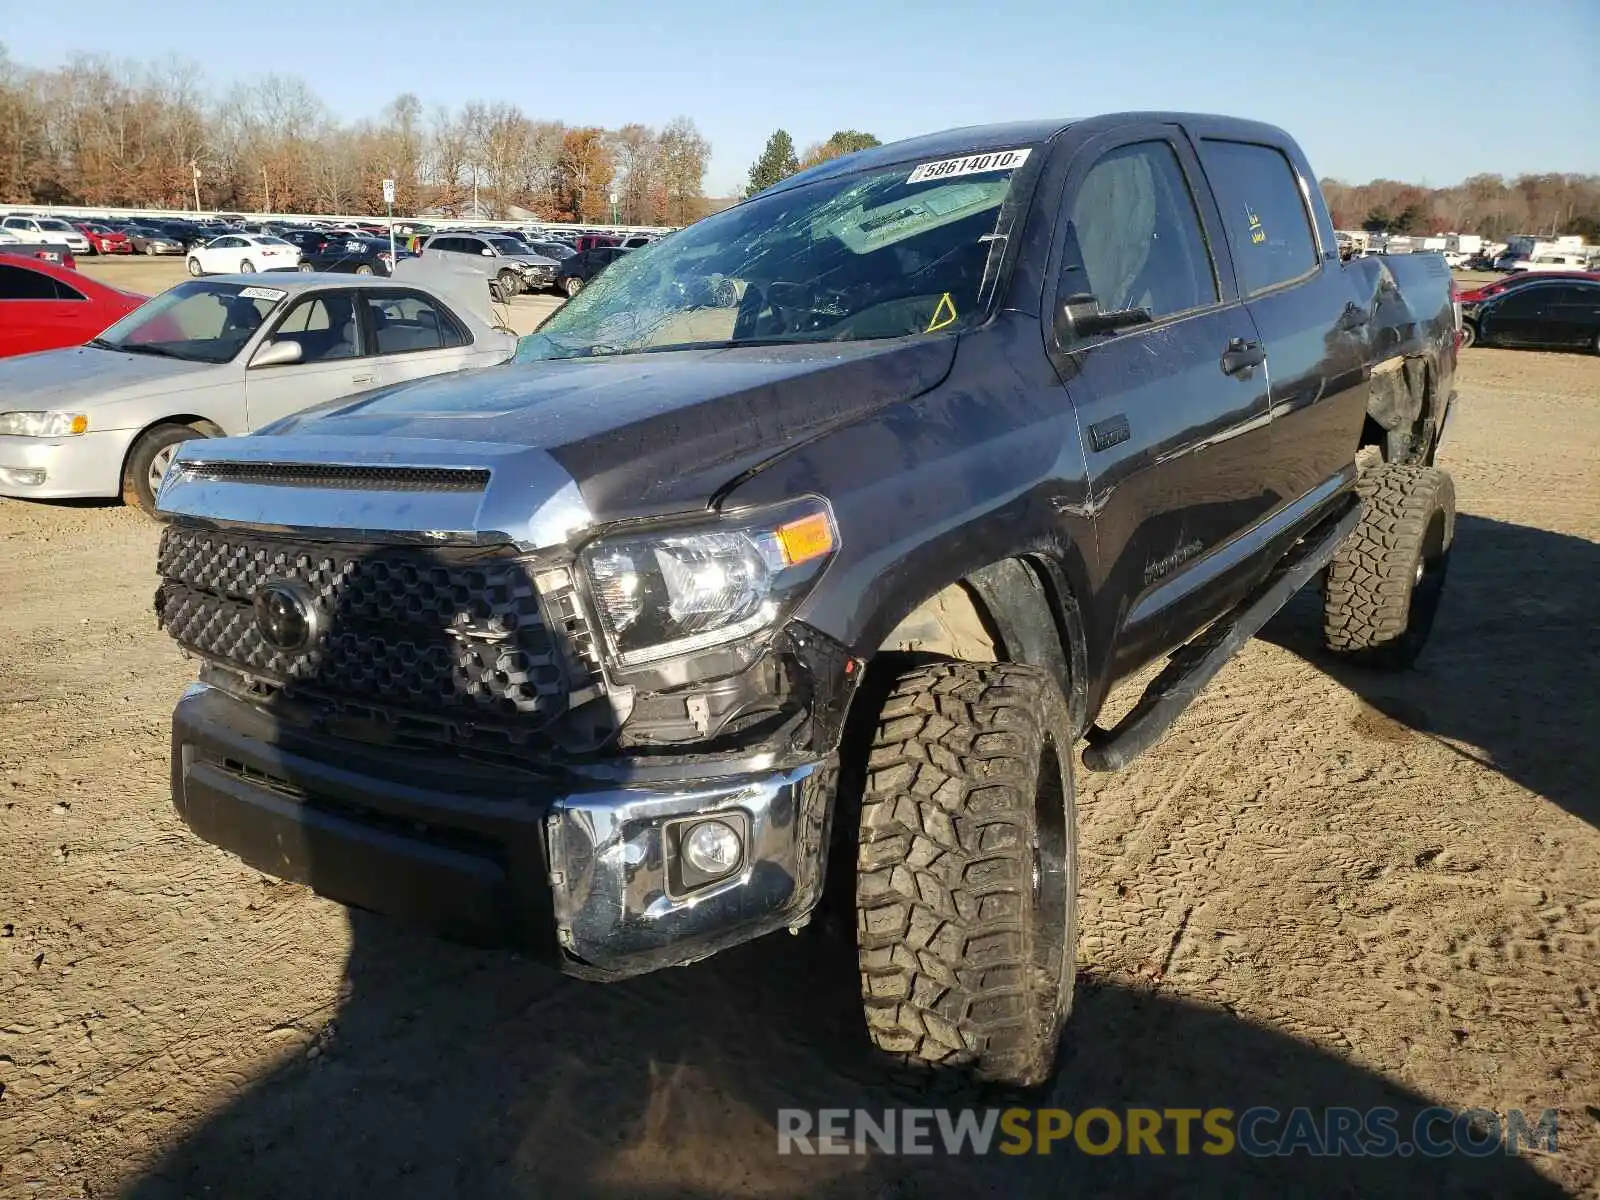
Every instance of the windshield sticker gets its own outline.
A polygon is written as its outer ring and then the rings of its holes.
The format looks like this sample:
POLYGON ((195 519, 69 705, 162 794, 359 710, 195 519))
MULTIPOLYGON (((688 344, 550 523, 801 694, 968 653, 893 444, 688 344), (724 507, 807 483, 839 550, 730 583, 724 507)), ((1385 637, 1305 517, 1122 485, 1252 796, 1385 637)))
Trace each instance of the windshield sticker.
POLYGON ((934 179, 943 179, 978 173, 1013 169, 1021 166, 1031 154, 1030 147, 997 151, 921 164, 913 169, 907 180, 908 185, 934 179))
POLYGON ((955 183, 923 191, 904 200, 870 209, 855 208, 813 227, 813 237, 831 232, 855 254, 866 254, 1000 205, 1010 186, 1006 179, 955 183))
POLYGON ((931 333, 951 325, 958 319, 954 304, 950 294, 947 292, 942 295, 925 333, 931 333))
POLYGON ((274 288, 255 286, 242 288, 238 295, 243 298, 265 300, 275 302, 280 301, 285 298, 288 293, 286 291, 274 288))

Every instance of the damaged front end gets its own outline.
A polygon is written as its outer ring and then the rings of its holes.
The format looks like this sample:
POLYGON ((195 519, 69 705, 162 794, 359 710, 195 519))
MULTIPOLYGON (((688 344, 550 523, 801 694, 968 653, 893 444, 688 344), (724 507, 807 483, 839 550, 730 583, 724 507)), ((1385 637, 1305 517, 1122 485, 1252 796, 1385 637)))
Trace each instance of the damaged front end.
POLYGON ((826 636, 790 617, 830 561, 838 535, 825 500, 807 496, 770 509, 615 527, 596 537, 580 497, 541 452, 406 446, 275 438, 204 442, 182 453, 161 493, 164 530, 156 606, 159 623, 204 666, 174 717, 173 791, 178 810, 198 833, 258 866, 348 903, 397 914, 456 936, 542 951, 572 973, 610 979, 700 957, 747 938, 803 922, 820 895, 835 749, 861 664, 826 636))

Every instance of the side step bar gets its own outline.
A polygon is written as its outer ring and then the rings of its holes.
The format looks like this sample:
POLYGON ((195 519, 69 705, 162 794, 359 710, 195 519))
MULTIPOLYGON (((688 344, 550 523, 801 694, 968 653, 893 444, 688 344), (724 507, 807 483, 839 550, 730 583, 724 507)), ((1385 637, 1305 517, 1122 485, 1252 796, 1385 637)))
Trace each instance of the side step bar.
POLYGON ((1117 771, 1157 743, 1221 668, 1315 574, 1323 568, 1360 521, 1363 506, 1357 501, 1346 514, 1323 522, 1297 543, 1256 590, 1229 613, 1172 654, 1163 670, 1152 680, 1135 706, 1112 730, 1093 725, 1085 736, 1088 744, 1081 757, 1090 771, 1117 771))

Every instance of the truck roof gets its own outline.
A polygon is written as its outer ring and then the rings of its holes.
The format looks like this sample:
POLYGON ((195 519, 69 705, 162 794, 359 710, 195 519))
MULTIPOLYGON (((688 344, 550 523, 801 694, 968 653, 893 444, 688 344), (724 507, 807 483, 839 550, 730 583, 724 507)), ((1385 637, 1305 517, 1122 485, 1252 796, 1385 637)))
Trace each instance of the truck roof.
POLYGON ((1295 145, 1286 132, 1266 123, 1222 115, 1187 112, 1127 111, 1082 118, 1042 119, 960 127, 907 139, 841 156, 790 176, 766 190, 771 193, 845 173, 915 159, 936 159, 1047 142, 1073 126, 1088 134, 1131 124, 1159 123, 1202 127, 1211 135, 1224 128, 1230 137, 1284 146, 1295 145))

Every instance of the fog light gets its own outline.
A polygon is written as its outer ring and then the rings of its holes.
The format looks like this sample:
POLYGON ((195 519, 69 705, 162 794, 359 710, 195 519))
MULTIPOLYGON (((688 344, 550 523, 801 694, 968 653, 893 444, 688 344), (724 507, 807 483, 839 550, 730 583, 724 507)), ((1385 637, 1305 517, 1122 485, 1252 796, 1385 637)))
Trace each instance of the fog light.
POLYGON ((731 825, 721 820, 709 819, 693 825, 685 832, 682 842, 682 853, 686 863, 696 872, 708 880, 722 877, 737 869, 742 859, 742 844, 738 833, 731 825))
POLYGON ((19 487, 36 487, 42 485, 46 479, 46 471, 42 469, 16 468, 0 467, 0 484, 19 487))

